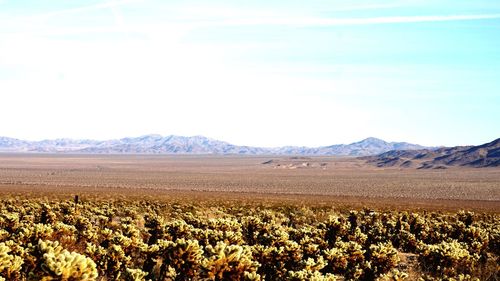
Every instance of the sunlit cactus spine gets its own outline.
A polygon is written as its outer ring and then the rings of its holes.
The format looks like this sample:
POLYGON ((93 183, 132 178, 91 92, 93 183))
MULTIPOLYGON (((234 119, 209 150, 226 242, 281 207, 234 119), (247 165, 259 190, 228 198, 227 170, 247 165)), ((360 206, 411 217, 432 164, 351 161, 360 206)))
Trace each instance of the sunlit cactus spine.
POLYGON ((272 203, 259 205, 210 204, 199 202, 175 202, 169 205, 163 202, 126 200, 94 201, 79 202, 79 214, 74 213, 74 203, 68 201, 26 200, 0 200, 0 250, 0 279, 16 281, 37 280, 194 280, 328 280, 337 277, 346 280, 414 280, 494 280, 500 270, 500 216, 493 214, 383 211, 379 212, 368 209, 352 212, 346 210, 336 211, 328 207, 299 207, 272 203), (93 268, 92 264, 84 265, 88 258, 93 259, 98 277, 93 274, 84 275, 85 268, 93 268), (398 261, 398 251, 404 252, 406 262, 398 261), (47 213, 43 224, 40 219, 44 209, 47 213))
POLYGON ((322 272, 317 271, 313 271, 305 269, 298 271, 292 271, 288 272, 287 279, 287 280, 294 281, 334 281, 338 279, 334 275, 329 273, 325 274, 320 273, 322 272))
POLYGON ((72 281, 81 280, 95 280, 98 276, 96 265, 93 260, 85 256, 75 252, 69 252, 61 247, 58 242, 46 241, 39 240, 38 249, 40 253, 44 253, 41 259, 41 272, 34 274, 41 280, 49 281, 50 280, 72 281))
POLYGON ((419 259, 422 265, 426 270, 446 276, 451 277, 461 274, 468 274, 472 272, 479 260, 479 255, 470 253, 467 249, 467 245, 465 243, 461 243, 455 240, 449 242, 443 241, 439 244, 429 245, 421 243, 418 250, 419 252, 419 259))
POLYGON ((325 261, 327 261, 324 271, 333 273, 343 275, 348 279, 357 279, 362 276, 363 272, 364 272, 363 268, 365 267, 365 251, 361 245, 353 241, 344 242, 340 241, 336 243, 334 248, 328 249, 324 251, 325 261))
POLYGON ((126 271, 125 276, 125 280, 128 281, 145 281, 147 280, 146 277, 148 274, 148 273, 143 271, 140 269, 133 269, 127 268, 126 271))
POLYGON ((203 275, 210 280, 244 280, 252 276, 253 280, 259 280, 260 277, 256 274, 259 264, 258 262, 252 260, 252 253, 249 246, 228 245, 223 242, 219 242, 214 248, 210 245, 205 248, 205 249, 210 258, 204 260, 203 269, 203 275), (253 275, 248 275, 251 273, 256 273, 253 275))
POLYGON ((392 270, 384 274, 383 274, 376 278, 377 281, 402 281, 408 278, 409 276, 408 274, 397 269, 392 269, 392 270))
POLYGON ((369 253, 368 258, 370 262, 370 267, 365 270, 365 278, 374 279, 383 275, 389 272, 396 267, 400 260, 398 256, 398 251, 394 248, 390 242, 383 243, 373 244, 369 247, 368 252, 369 253))
POLYGON ((23 264, 23 261, 21 257, 10 254, 11 250, 9 246, 8 246, 4 243, 0 243, 0 277, 11 278, 15 276, 20 270, 23 264))
POLYGON ((175 241, 175 242, 163 240, 159 240, 157 245, 158 245, 157 251, 158 255, 163 261, 160 265, 159 275, 156 277, 160 280, 164 279, 174 271, 176 275, 175 280, 184 280, 193 278, 199 275, 203 261, 203 250, 196 240, 188 240, 180 238, 175 241))

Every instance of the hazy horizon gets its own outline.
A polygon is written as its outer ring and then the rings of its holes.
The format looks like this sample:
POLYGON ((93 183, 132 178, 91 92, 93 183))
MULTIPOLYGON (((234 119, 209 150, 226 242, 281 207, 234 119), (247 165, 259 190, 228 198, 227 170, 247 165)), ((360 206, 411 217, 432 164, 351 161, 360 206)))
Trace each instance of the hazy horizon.
MULTIPOLYGON (((29 139, 16 138, 8 136, 0 136, 0 137, 4 137, 17 139, 25 141, 29 141, 34 142, 52 140, 61 140, 65 139, 72 140, 80 140, 103 141, 107 141, 123 139, 128 138, 138 138, 150 136, 159 136, 163 138, 172 136, 179 137, 185 137, 189 138, 196 137, 202 137, 217 141, 220 141, 228 143, 232 145, 243 146, 260 147, 264 148, 291 147, 322 147, 334 145, 347 145, 367 140, 373 138, 381 140, 390 143, 407 143, 425 146, 430 147, 444 147, 444 145, 429 145, 409 142, 404 140, 388 140, 373 136, 368 136, 361 139, 351 141, 343 143, 336 142, 332 142, 327 144, 322 145, 312 146, 297 144, 292 145, 286 144, 275 146, 258 146, 250 145, 243 143, 232 143, 227 141, 223 139, 218 139, 203 135, 186 135, 186 136, 170 134, 165 135, 159 134, 152 133, 148 134, 145 134, 133 136, 123 136, 121 137, 101 139, 97 138, 79 138, 63 137, 51 138, 29 139)), ((479 145, 490 142, 497 139, 497 138, 480 143, 467 143, 459 144, 459 146, 475 145, 479 145)))
POLYGON ((499 138, 500 102, 500 3, 489 1, 362 1, 358 2, 313 0, 306 3, 282 1, 158 1, 154 0, 78 1, 51 2, 0 0, 0 87, 2 102, 0 136, 31 140, 62 138, 103 140, 152 134, 189 136, 200 135, 238 145, 273 147, 289 145, 313 147, 356 142, 369 137, 433 146, 478 145, 499 138))

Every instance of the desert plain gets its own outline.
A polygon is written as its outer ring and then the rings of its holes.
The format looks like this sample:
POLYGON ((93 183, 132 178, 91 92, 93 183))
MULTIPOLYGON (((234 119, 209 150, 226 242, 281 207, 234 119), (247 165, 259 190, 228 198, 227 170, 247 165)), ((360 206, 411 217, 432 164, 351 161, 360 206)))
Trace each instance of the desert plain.
POLYGON ((71 154, 24 154, 0 154, 0 194, 40 197, 71 197, 78 194, 82 199, 88 198, 147 197, 157 199, 213 200, 257 202, 284 202, 307 205, 329 205, 352 208, 378 208, 418 210, 472 210, 496 213, 500 211, 500 172, 495 168, 472 168, 422 169, 380 168, 369 165, 364 160, 347 157, 242 156, 200 155, 93 155, 71 154))

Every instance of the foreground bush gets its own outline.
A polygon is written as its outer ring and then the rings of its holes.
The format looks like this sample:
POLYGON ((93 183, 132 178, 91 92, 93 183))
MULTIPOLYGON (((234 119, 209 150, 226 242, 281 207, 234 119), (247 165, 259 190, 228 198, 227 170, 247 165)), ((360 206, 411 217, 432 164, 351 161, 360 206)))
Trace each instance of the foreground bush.
POLYGON ((498 215, 478 214, 462 212, 452 214, 362 210, 358 211, 340 212, 328 207, 317 208, 282 205, 234 204, 221 202, 217 205, 201 202, 103 201, 72 202, 60 201, 8 199, 0 203, 0 280, 249 280, 402 280, 406 278, 430 280, 457 280, 498 279, 500 234, 498 215), (402 264, 400 257, 402 253, 417 254, 416 265, 402 264))

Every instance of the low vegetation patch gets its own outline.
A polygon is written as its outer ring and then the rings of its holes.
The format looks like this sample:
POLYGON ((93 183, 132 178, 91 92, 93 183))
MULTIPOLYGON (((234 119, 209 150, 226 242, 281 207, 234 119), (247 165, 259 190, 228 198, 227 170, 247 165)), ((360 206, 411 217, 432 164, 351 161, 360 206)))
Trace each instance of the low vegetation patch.
POLYGON ((11 198, 0 201, 0 280, 405 280, 499 280, 500 217, 496 214, 481 214, 461 211, 455 213, 358 210, 337 210, 330 206, 321 207, 280 204, 249 203, 188 201, 114 200, 60 200, 11 198), (408 256, 415 256, 414 263, 408 263, 408 256))

